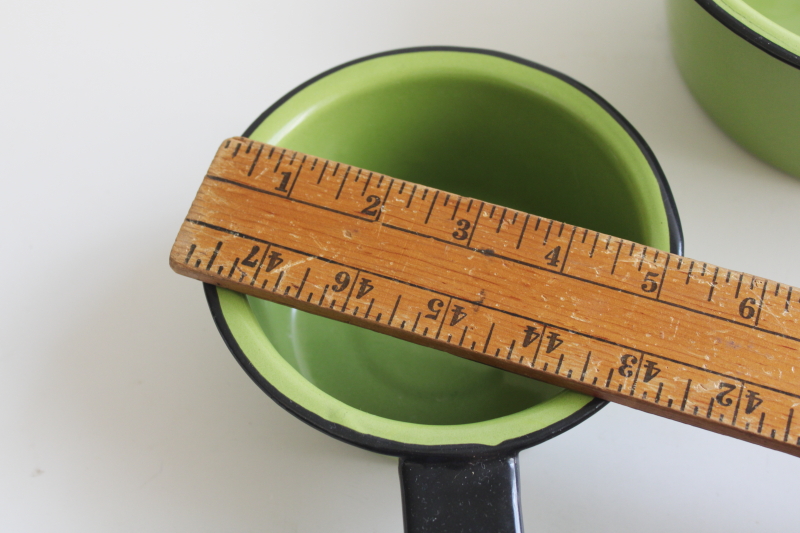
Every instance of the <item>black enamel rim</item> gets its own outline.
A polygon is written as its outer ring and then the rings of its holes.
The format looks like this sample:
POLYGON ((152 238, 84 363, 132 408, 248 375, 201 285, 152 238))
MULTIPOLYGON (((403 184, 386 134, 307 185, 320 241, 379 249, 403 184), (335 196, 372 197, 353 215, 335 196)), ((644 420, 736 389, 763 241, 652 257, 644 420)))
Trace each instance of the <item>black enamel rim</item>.
POLYGON ((714 0, 696 0, 697 4, 704 8, 709 14, 729 29, 742 38, 775 58, 796 68, 800 68, 800 56, 763 36, 734 17, 717 4, 714 0))
MULTIPOLYGON (((443 458, 508 455, 551 439, 587 419, 609 402, 596 398, 571 415, 540 430, 502 442, 494 446, 472 443, 440 445, 422 445, 396 441, 358 432, 345 426, 328 421, 279 392, 251 363, 235 339, 223 315, 216 286, 204 283, 205 294, 215 323, 226 345, 247 374, 265 393, 282 407, 304 422, 328 435, 348 443, 372 451, 393 456, 443 458)), ((680 221, 673 197, 665 176, 649 146, 628 121, 607 102, 592 90, 560 72, 527 60, 504 53, 482 49, 442 46, 429 46, 394 50, 367 56, 337 66, 314 77, 292 90, 262 113, 243 135, 248 138, 261 123, 286 101, 308 86, 333 73, 355 64, 381 57, 400 54, 440 51, 484 54, 512 61, 542 71, 571 85, 589 97, 618 122, 639 148, 650 166, 659 186, 667 218, 670 240, 670 252, 683 255, 683 237, 680 221)))

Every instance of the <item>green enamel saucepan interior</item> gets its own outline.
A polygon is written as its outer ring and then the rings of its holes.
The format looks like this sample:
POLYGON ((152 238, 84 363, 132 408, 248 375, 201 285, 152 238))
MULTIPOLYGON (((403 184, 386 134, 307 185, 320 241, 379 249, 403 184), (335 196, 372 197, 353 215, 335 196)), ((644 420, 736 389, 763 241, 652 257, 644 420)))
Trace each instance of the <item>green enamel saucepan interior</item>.
MULTIPOLYGON (((286 96, 264 114, 247 133, 253 139, 619 236, 665 250, 679 251, 680 232, 668 189, 649 149, 622 117, 592 92, 563 75, 513 57, 485 51, 437 48, 396 51, 362 59, 324 73, 286 96)), ((372 438, 368 447, 389 453, 398 452, 392 445, 432 447, 473 445, 491 447, 556 427, 577 423, 590 405, 601 406, 600 400, 380 334, 225 290, 209 287, 218 299, 218 322, 229 345, 250 374, 280 404, 318 428, 361 446, 360 436, 372 438)))
POLYGON ((668 0, 668 12, 675 60, 687 85, 698 102, 724 132, 759 158, 791 174, 800 177, 800 2, 796 0, 668 0))

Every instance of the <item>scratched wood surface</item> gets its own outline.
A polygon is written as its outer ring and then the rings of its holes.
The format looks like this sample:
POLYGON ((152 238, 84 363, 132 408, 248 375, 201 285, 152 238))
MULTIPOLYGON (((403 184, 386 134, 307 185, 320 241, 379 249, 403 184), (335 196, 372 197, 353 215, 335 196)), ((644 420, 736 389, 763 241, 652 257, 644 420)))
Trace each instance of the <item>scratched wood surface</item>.
POLYGON ((800 289, 669 253, 604 234, 307 155, 236 137, 222 143, 177 237, 169 259, 173 269, 183 275, 439 349, 463 357, 795 455, 800 455, 800 423, 794 412, 800 401, 800 289))

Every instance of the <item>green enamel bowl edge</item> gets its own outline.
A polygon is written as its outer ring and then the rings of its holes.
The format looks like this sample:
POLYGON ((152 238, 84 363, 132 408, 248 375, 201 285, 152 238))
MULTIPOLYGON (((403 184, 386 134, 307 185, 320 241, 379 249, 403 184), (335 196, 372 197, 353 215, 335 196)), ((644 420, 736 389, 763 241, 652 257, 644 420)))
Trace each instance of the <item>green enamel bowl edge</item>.
MULTIPOLYGON (((573 116, 601 135, 613 148, 619 162, 631 176, 647 176, 631 184, 641 199, 645 242, 657 248, 668 250, 670 245, 669 226, 661 192, 651 166, 639 147, 620 124, 582 91, 547 73, 507 60, 483 54, 451 51, 432 52, 387 56, 355 64, 318 80, 281 103, 250 137, 257 140, 282 145, 281 140, 313 109, 342 93, 353 93, 352 79, 370 75, 370 70, 378 69, 383 77, 414 75, 426 70, 460 69, 475 75, 504 80, 520 88, 547 95, 558 105, 570 110, 573 116)), ((594 398, 570 391, 563 391, 550 400, 509 415, 473 423, 445 425, 418 424, 388 419, 351 407, 314 386, 278 354, 256 319, 246 297, 228 290, 217 289, 222 313, 234 339, 251 365, 282 395, 325 421, 342 426, 358 433, 396 442, 427 446, 473 444, 495 446, 556 424, 585 408, 594 398)), ((286 148, 301 149, 288 143, 286 148)))
POLYGON ((790 3, 785 0, 711 0, 716 5, 742 24, 767 40, 795 55, 800 56, 800 36, 797 32, 800 28, 800 10, 796 5, 793 9, 794 13, 789 13, 790 3), (771 17, 779 17, 778 21, 771 17), (779 20, 782 16, 786 20, 779 20))
POLYGON ((705 8, 693 0, 668 0, 667 9, 674 59, 685 82, 696 100, 717 125, 736 142, 762 160, 792 175, 800 177, 800 85, 800 60, 792 59, 800 56, 800 37, 767 17, 740 0, 706 2, 721 8, 714 14, 725 18, 731 27, 722 23, 705 8), (782 60, 775 56, 773 44, 779 44, 786 53, 782 60), (751 40, 763 46, 756 46, 751 40))

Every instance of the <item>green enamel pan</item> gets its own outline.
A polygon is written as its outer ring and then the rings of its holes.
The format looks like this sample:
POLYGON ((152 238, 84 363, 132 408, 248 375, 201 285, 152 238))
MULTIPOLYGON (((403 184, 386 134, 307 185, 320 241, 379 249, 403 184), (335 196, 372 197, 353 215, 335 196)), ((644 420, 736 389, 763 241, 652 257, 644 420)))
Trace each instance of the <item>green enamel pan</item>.
POLYGON ((686 83, 696 99, 714 121, 733 139, 761 159, 800 178, 800 2, 794 0, 668 0, 668 13, 675 60, 686 83))
MULTIPOLYGON (((267 110, 244 134, 258 140, 627 238, 680 254, 682 238, 677 213, 665 179, 651 151, 629 123, 594 92, 563 74, 519 58, 485 50, 435 47, 400 50, 363 58, 329 70, 295 89, 267 110)), ((555 436, 593 415, 605 402, 410 343, 208 285, 207 298, 221 335, 243 368, 270 397, 301 420, 335 438, 369 450, 400 457, 406 529, 417 533, 434 523, 437 531, 520 531, 517 453, 555 436)))

